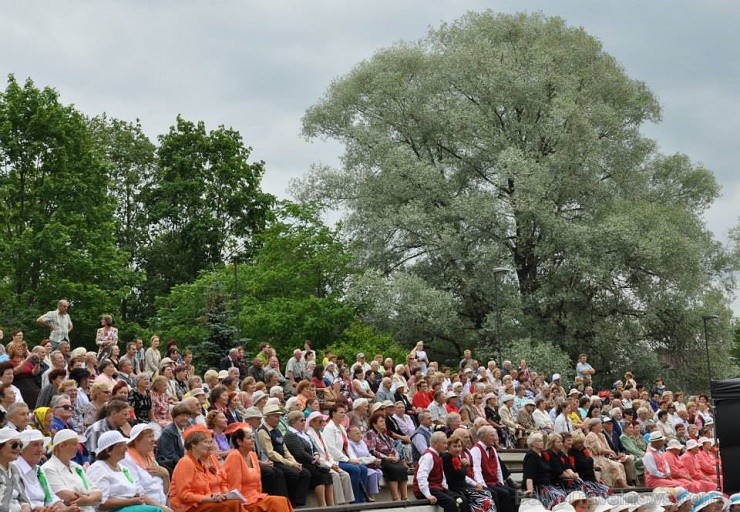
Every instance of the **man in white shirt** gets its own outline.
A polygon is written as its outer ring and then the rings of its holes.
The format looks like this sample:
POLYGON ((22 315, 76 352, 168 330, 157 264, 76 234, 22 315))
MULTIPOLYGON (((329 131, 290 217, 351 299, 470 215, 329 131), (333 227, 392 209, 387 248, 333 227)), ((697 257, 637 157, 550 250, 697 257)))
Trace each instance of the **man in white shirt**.
POLYGON ((49 337, 52 343, 52 349, 57 350, 62 340, 69 340, 69 334, 73 329, 73 324, 68 313, 69 303, 66 299, 60 299, 58 303, 57 309, 48 312, 38 318, 37 323, 46 327, 51 331, 49 337))
POLYGON ((475 483, 488 488, 493 496, 499 512, 515 512, 516 490, 505 485, 501 462, 495 449, 496 435, 494 428, 489 425, 484 425, 478 431, 479 441, 470 450, 473 468, 473 475, 475 483))
POLYGON ((447 411, 445 406, 446 398, 446 394, 441 390, 435 391, 434 400, 426 409, 431 413, 432 420, 435 425, 444 426, 447 418, 447 411))
POLYGON ((24 485, 26 496, 29 500, 32 510, 45 509, 51 512, 71 512, 78 509, 74 506, 67 506, 57 495, 52 492, 43 469, 38 466, 45 452, 44 446, 50 441, 38 430, 28 430, 21 433, 22 449, 20 457, 13 463, 17 468, 24 485))
POLYGON ((447 438, 444 432, 434 432, 431 437, 430 446, 421 457, 417 465, 414 481, 414 494, 419 499, 427 499, 431 505, 437 504, 446 512, 458 512, 457 499, 463 500, 462 496, 450 491, 444 474, 441 453, 447 449, 447 438))
POLYGON ((50 355, 50 359, 51 363, 50 367, 42 374, 42 388, 49 384, 49 374, 52 370, 57 369, 65 369, 65 361, 64 357, 62 353, 58 351, 53 351, 50 355))
POLYGON ((304 378, 305 368, 305 362, 302 353, 300 349, 294 349, 293 356, 288 361, 286 365, 285 376, 294 386, 304 378))

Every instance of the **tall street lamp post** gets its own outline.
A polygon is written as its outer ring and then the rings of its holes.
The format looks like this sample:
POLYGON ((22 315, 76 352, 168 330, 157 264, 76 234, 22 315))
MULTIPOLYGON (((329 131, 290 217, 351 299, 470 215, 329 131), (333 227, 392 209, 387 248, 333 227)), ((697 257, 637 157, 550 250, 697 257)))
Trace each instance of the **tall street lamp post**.
POLYGON ((496 317, 495 318, 495 339, 494 344, 499 364, 501 364, 501 342, 500 338, 501 334, 501 305, 499 299, 499 276, 510 271, 505 267, 495 267, 492 271, 494 278, 494 304, 496 317))

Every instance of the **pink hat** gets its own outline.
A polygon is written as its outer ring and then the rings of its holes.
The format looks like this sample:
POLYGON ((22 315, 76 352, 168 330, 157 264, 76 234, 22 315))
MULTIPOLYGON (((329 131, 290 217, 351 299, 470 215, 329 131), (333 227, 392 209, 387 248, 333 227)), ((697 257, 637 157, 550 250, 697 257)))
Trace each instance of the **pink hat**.
POLYGON ((309 424, 314 420, 318 418, 320 418, 325 421, 329 418, 325 415, 318 411, 313 411, 307 418, 306 422, 309 424))

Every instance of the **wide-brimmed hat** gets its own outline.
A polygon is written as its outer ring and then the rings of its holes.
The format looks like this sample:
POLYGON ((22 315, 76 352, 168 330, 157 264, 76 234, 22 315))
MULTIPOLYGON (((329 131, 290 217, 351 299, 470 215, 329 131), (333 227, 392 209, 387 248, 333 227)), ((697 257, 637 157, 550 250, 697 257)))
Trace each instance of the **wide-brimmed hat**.
POLYGON ((42 441, 44 446, 46 446, 50 443, 51 439, 49 437, 45 437, 40 431, 33 429, 28 429, 20 432, 20 439, 22 443, 22 447, 24 449, 30 445, 30 443, 37 441, 42 441))
POLYGON ((652 432, 651 432, 649 436, 649 441, 652 442, 663 440, 665 440, 665 437, 661 430, 656 430, 652 432))
POLYGON ((256 404, 261 400, 268 397, 268 395, 264 392, 260 390, 256 390, 252 395, 252 404, 256 404))
POLYGON ((612 509, 614 505, 607 500, 603 498, 596 498, 596 505, 593 512, 606 512, 612 509))
POLYGON ((667 444, 666 448, 667 450, 674 449, 681 450, 684 448, 682 444, 676 439, 671 439, 667 444))
POLYGON ((506 395, 505 394, 501 400, 503 404, 504 403, 515 400, 515 395, 507 394, 506 395))
POLYGON ((383 408, 383 406, 382 402, 374 402, 370 407, 370 414, 372 415, 383 408))
POLYGON ((130 444, 136 440, 142 433, 148 430, 152 431, 154 434, 154 429, 151 424, 147 423, 139 423, 132 428, 129 435, 128 443, 130 444))
POLYGON ((562 502, 552 507, 552 512, 576 512, 575 509, 572 504, 566 502, 562 502))
POLYGON ((325 421, 328 420, 328 416, 318 411, 314 411, 307 417, 306 422, 309 424, 314 420, 319 418, 325 421))
POLYGON ((497 395, 494 393, 487 393, 483 398, 483 403, 486 404, 487 404, 488 400, 493 399, 497 399, 497 395))
POLYGON ((740 505, 740 493, 734 493, 736 494, 732 494, 729 498, 729 504, 732 505, 740 505))
POLYGON ((246 423, 242 422, 234 422, 230 424, 229 424, 224 431, 225 436, 226 435, 230 435, 237 431, 238 430, 246 428, 250 428, 250 425, 246 423))
POLYGON ((250 407, 245 411, 244 418, 245 419, 260 418, 260 420, 263 416, 262 412, 257 408, 253 406, 254 407, 250 407))
POLYGON ((587 500, 590 498, 584 492, 580 491, 574 491, 567 495, 566 500, 564 500, 568 503, 572 503, 571 504, 577 501, 587 500))
POLYGON ((74 430, 68 429, 60 430, 54 435, 52 443, 52 449, 62 443, 70 440, 74 440, 78 442, 85 442, 85 437, 78 435, 74 430))
POLYGON ((686 444, 686 449, 689 450, 696 448, 701 446, 699 442, 697 440, 693 439, 689 439, 686 444))
POLYGON ((212 438, 214 433, 204 425, 197 424, 189 427, 184 430, 183 435, 183 440, 187 441, 189 437, 197 433, 204 433, 207 437, 212 438))
POLYGON ((228 377, 228 371, 226 370, 220 370, 218 373, 218 379, 221 380, 222 380, 228 377))
POLYGON ((544 506, 539 500, 533 499, 523 499, 520 504, 519 508, 519 512, 545 512, 548 510, 544 506))
POLYGON ((710 504, 720 500, 723 504, 726 500, 720 492, 714 491, 711 492, 700 494, 698 498, 694 503, 691 509, 691 512, 697 512, 703 509, 710 504))
POLYGON ((675 497, 676 501, 675 505, 679 507, 687 501, 694 499, 694 494, 690 493, 686 488, 682 487, 677 487, 673 490, 675 490, 675 497))
POLYGON ((0 444, 4 444, 12 440, 21 441, 21 433, 16 430, 16 429, 8 427, 3 427, 5 428, 0 429, 0 444))
POLYGON ((713 445, 714 443, 713 439, 706 437, 703 436, 699 438, 698 442, 703 445, 705 443, 709 443, 713 445))
POLYGON ((284 409, 278 405, 268 405, 263 409, 262 413, 264 417, 276 414, 284 414, 284 409))
POLYGON ((448 400, 454 398, 458 398, 459 395, 451 391, 445 395, 445 400, 448 400))
POLYGON ((165 357, 160 361, 159 368, 161 369, 165 367, 174 363, 174 362, 171 358, 167 357, 165 357))
POLYGON ((129 440, 116 430, 112 430, 102 433, 98 439, 96 451, 98 454, 104 451, 108 448, 117 444, 126 444, 129 440))

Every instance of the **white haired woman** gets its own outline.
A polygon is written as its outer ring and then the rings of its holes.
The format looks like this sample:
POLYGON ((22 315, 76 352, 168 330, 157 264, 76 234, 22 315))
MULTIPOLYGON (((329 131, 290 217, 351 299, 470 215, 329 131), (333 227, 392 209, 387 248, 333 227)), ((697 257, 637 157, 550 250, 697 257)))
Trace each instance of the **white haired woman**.
POLYGON ((555 505, 564 501, 566 497, 566 493, 558 483, 551 480, 551 468, 547 461, 543 458, 544 444, 543 434, 536 432, 529 435, 527 439, 528 452, 525 455, 523 463, 523 474, 524 486, 527 497, 536 497, 542 502, 546 509, 550 509, 555 505))

